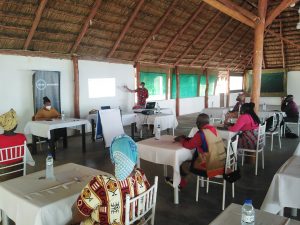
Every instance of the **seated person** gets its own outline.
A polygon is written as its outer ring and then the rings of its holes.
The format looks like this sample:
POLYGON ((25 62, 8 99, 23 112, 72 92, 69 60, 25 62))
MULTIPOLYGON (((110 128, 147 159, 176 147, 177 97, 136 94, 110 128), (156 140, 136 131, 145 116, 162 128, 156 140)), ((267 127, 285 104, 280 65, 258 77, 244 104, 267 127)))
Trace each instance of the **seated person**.
POLYGON ((59 118, 61 117, 59 113, 58 113, 56 109, 51 106, 51 102, 49 98, 46 95, 44 98, 43 96, 43 101, 44 107, 40 109, 39 109, 34 118, 36 119, 34 120, 47 120, 59 118))
MULTIPOLYGON (((43 108, 39 109, 35 116, 34 117, 35 120, 49 120, 61 118, 61 116, 55 108, 51 106, 51 102, 49 98, 46 96, 44 97, 43 98, 43 104, 44 104, 43 108)), ((54 141, 56 141, 61 137, 65 138, 64 139, 64 146, 65 148, 67 144, 66 143, 67 132, 66 128, 60 128, 54 130, 54 141)))
POLYGON ((254 111, 255 104, 251 102, 252 103, 246 103, 242 105, 240 112, 241 114, 238 119, 236 123, 232 126, 228 127, 228 130, 233 132, 237 132, 241 131, 244 132, 240 136, 238 142, 238 146, 239 148, 252 149, 256 149, 257 140, 258 134, 258 128, 260 123, 260 119, 254 111))
POLYGON ((293 95, 287 95, 287 97, 282 100, 281 107, 281 111, 285 112, 286 113, 286 117, 284 119, 285 122, 298 122, 299 116, 299 112, 297 104, 294 102, 293 95))
POLYGON ((187 175, 191 172, 198 175, 205 177, 212 177, 223 174, 225 165, 226 155, 225 151, 224 144, 215 127, 209 124, 209 116, 203 113, 198 116, 196 122, 197 127, 199 130, 192 138, 188 138, 181 136, 175 138, 175 141, 179 141, 182 145, 184 147, 191 150, 196 149, 196 150, 193 156, 192 161, 187 161, 182 164, 180 168, 181 180, 179 188, 183 188, 187 183, 187 175))
POLYGON ((237 97, 236 100, 237 101, 235 105, 231 111, 230 111, 225 115, 225 119, 224 124, 228 124, 228 121, 232 118, 238 118, 238 117, 240 110, 241 106, 245 103, 245 95, 244 93, 240 93, 237 97))
MULTIPOLYGON (((12 108, 11 110, 4 114, 0 116, 0 126, 4 129, 4 133, 0 135, 0 149, 24 144, 24 140, 25 142, 26 140, 25 134, 15 133, 15 131, 17 127, 17 118, 16 113, 12 108)), ((0 182, 6 180, 14 178, 18 176, 22 176, 23 172, 22 171, 20 172, 0 177, 0 182)), ((3 166, 18 162, 19 160, 11 160, 0 163, 0 167, 3 166)), ((6 155, 3 151, 3 154, 0 154, 0 158, 1 160, 2 158, 6 159, 6 155)), ((25 149, 21 149, 22 153, 24 154, 25 149)), ((16 167, 12 168, 9 169, 16 169, 16 167)), ((5 170, 8 171, 9 168, 5 170)), ((20 166, 21 170, 22 166, 20 166)))
POLYGON ((74 204, 72 208, 72 219, 68 224, 94 225, 99 224, 124 224, 125 214, 125 198, 128 193, 132 197, 136 196, 146 191, 150 186, 144 172, 140 169, 135 168, 138 159, 138 155, 136 143, 127 135, 120 135, 113 139, 110 149, 110 156, 115 168, 115 177, 107 175, 99 175, 95 177, 87 184, 74 204), (116 205, 120 207, 110 208, 111 205, 116 205))

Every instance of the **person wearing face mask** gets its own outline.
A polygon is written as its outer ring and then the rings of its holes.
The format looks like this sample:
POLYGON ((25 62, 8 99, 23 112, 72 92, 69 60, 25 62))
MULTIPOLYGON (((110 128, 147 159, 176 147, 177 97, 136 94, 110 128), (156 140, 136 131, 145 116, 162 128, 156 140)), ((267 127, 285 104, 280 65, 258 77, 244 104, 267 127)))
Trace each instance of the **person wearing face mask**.
POLYGON ((38 111, 34 117, 35 120, 47 120, 51 119, 60 118, 60 114, 58 113, 56 109, 51 106, 51 102, 49 98, 46 95, 43 99, 43 101, 44 107, 39 110, 38 111))
POLYGON ((143 82, 141 82, 139 88, 138 88, 134 90, 130 89, 125 85, 124 88, 128 90, 129 92, 134 93, 136 92, 137 94, 137 104, 132 108, 134 109, 145 108, 146 100, 149 96, 148 94, 148 90, 145 87, 145 83, 143 82))

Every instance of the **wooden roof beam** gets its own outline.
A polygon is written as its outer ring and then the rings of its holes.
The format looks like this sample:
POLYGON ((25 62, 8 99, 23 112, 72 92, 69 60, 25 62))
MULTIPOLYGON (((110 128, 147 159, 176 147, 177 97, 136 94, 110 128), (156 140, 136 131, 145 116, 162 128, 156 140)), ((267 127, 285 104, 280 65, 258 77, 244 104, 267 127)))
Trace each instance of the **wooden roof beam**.
POLYGON ((184 52, 179 58, 176 62, 175 65, 178 65, 181 60, 185 57, 195 44, 197 43, 207 30, 217 18, 220 14, 221 16, 221 12, 219 11, 206 25, 197 36, 193 41, 186 49, 184 52))
POLYGON ((293 46, 298 49, 300 49, 300 45, 295 43, 295 42, 292 41, 284 37, 280 36, 281 35, 277 33, 270 30, 267 30, 265 31, 272 35, 281 40, 282 40, 288 44, 293 46))
POLYGON ((226 38, 226 39, 216 51, 215 49, 215 53, 207 60, 203 66, 205 68, 207 65, 219 52, 231 39, 242 26, 241 25, 243 24, 239 24, 232 32, 229 37, 226 38))
MULTIPOLYGON (((283 40, 281 38, 281 49, 282 61, 282 65, 284 69, 286 66, 285 59, 284 44, 283 40)), ((283 37, 282 30, 282 22, 280 19, 280 36, 283 37)))
POLYGON ((251 20, 255 22, 255 21, 259 20, 259 17, 254 14, 251 12, 238 5, 234 4, 231 0, 218 0, 228 7, 238 11, 242 14, 247 17, 251 20))
POLYGON ((292 4, 295 3, 296 3, 300 0, 282 0, 280 4, 269 13, 268 14, 267 18, 266 19, 265 27, 268 27, 278 15, 292 4))
POLYGON ((217 32, 212 40, 210 40, 210 41, 200 52, 196 57, 190 64, 190 66, 193 66, 196 61, 198 61, 198 60, 202 55, 210 46, 220 35, 233 20, 232 19, 232 18, 228 20, 225 25, 223 25, 221 29, 217 32))
POLYGON ((101 0, 95 0, 93 7, 92 7, 88 16, 85 21, 84 26, 83 24, 82 29, 80 33, 76 39, 76 40, 70 52, 73 53, 75 53, 81 41, 85 35, 87 31, 90 24, 90 21, 95 17, 96 13, 99 8, 101 4, 101 0))
MULTIPOLYGON (((215 0, 202 0, 205 2, 215 8, 219 10, 225 14, 253 28, 255 27, 255 22, 242 14, 240 11, 231 7, 229 7, 223 4, 219 1, 215 0)), ((232 4, 236 4, 234 3, 232 2, 232 4)), ((238 6, 236 5, 236 7, 240 7, 238 6)))
POLYGON ((108 53, 107 58, 113 57, 112 56, 118 47, 119 47, 120 43, 124 37, 126 33, 136 17, 141 8, 144 3, 144 0, 139 0, 138 4, 137 5, 134 10, 134 11, 127 22, 118 38, 110 52, 108 53))
MULTIPOLYGON (((245 61, 246 63, 246 61, 249 57, 249 56, 253 54, 253 50, 251 48, 251 50, 244 59, 241 60, 238 64, 233 70, 237 70, 237 68, 241 66, 245 61)), ((251 58, 252 60, 253 55, 251 58)))
POLYGON ((251 44, 254 44, 252 42, 248 42, 248 43, 246 46, 245 43, 243 48, 242 46, 242 49, 236 56, 228 65, 226 68, 226 69, 230 69, 231 66, 234 62, 235 61, 240 57, 241 57, 241 54, 246 50, 244 49, 248 49, 249 48, 251 44))
POLYGON ((196 18, 197 17, 204 6, 203 2, 202 4, 201 2, 198 8, 188 20, 176 34, 172 40, 168 45, 167 47, 159 57, 156 62, 156 63, 160 63, 160 62, 167 52, 172 46, 175 42, 184 32, 196 18))
POLYGON ((24 44, 23 50, 27 50, 32 39, 39 23, 43 12, 47 3, 48 0, 41 0, 39 5, 35 14, 35 18, 32 25, 26 40, 24 44))
POLYGON ((138 61, 139 58, 143 51, 149 43, 154 35, 159 32, 160 29, 163 24, 167 18, 174 8, 178 1, 179 0, 174 0, 170 6, 169 5, 168 9, 164 15, 160 18, 158 23, 157 23, 155 27, 152 31, 151 33, 145 41, 142 46, 139 50, 135 57, 133 61, 138 61))

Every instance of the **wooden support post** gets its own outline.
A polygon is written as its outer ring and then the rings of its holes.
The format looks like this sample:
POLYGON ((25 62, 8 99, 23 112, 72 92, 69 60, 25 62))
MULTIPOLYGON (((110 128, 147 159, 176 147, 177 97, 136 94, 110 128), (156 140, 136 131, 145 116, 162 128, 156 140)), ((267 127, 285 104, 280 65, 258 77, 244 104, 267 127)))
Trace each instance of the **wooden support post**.
POLYGON ((226 100, 226 107, 229 107, 230 95, 230 72, 231 71, 227 70, 227 89, 226 93, 227 91, 226 100))
MULTIPOLYGON (((284 47, 284 43, 282 39, 281 40, 281 47, 282 61, 282 65, 285 70, 286 65, 285 64, 285 56, 284 47)), ((282 20, 280 20, 280 36, 283 37, 282 30, 282 20)))
POLYGON ((268 0, 259 0, 258 5, 258 16, 261 18, 255 26, 254 48, 253 55, 253 81, 251 97, 251 101, 255 103, 255 111, 258 112, 259 108, 259 104, 261 85, 261 77, 262 69, 263 53, 264 39, 265 21, 267 8, 268 0))
POLYGON ((208 108, 208 97, 209 85, 209 81, 208 72, 206 68, 204 71, 204 73, 206 78, 206 82, 205 97, 205 108, 208 108))
POLYGON ((175 69, 176 81, 176 116, 179 116, 180 110, 180 87, 179 89, 180 85, 179 73, 179 69, 176 65, 175 69))
POLYGON ((201 74, 198 74, 197 85, 197 95, 199 98, 200 94, 200 90, 201 78, 201 74))
POLYGON ((74 117, 76 118, 80 118, 79 100, 79 73, 78 62, 78 58, 77 56, 73 56, 72 59, 73 63, 74 75, 74 117))
MULTIPOLYGON (((169 93, 171 88, 168 87, 170 87, 169 84, 170 84, 171 70, 169 67, 167 71, 166 87, 166 96, 165 97, 167 101, 169 98, 169 93)), ((171 97, 171 94, 170 95, 171 97)))
POLYGON ((136 88, 138 88, 140 84, 141 80, 140 79, 140 63, 138 62, 135 63, 136 73, 136 88))

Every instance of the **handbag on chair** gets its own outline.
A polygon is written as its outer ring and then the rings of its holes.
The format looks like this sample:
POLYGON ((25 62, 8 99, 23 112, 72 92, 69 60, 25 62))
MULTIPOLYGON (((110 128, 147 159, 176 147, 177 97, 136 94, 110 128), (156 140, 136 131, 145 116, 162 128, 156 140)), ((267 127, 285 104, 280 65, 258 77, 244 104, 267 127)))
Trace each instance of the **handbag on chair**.
MULTIPOLYGON (((236 170, 233 171, 229 168, 224 168, 224 171, 223 178, 230 183, 234 183, 235 182, 241 178, 240 169, 238 165, 237 166, 236 170)), ((232 143, 230 143, 230 146, 233 151, 232 143)), ((235 161, 237 161, 236 157, 235 156, 234 154, 235 161)))

